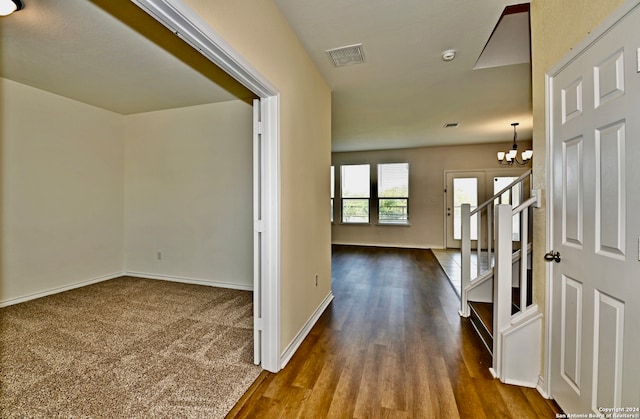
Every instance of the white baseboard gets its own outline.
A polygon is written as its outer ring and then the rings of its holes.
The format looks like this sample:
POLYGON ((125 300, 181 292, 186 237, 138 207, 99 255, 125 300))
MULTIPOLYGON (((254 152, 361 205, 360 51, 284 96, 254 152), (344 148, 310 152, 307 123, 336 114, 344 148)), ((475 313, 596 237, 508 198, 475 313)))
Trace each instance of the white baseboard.
POLYGON ((122 275, 147 279, 160 280, 200 285, 216 287, 249 291, 253 291, 253 287, 251 284, 250 286, 239 284, 207 280, 185 277, 162 275, 140 272, 128 271, 122 275))
POLYGON ((210 286, 222 288, 235 289, 249 291, 253 291, 253 286, 247 286, 239 284, 212 281, 190 278, 159 275, 137 272, 118 272, 112 274, 101 276, 67 285, 46 290, 23 296, 0 301, 0 308, 12 305, 59 293, 124 276, 128 276, 151 279, 210 286))
POLYGON ((551 396, 547 393, 546 388, 546 384, 544 378, 541 376, 538 377, 538 382, 536 388, 543 398, 547 399, 551 399, 551 396))
POLYGON ((2 301, 0 301, 0 307, 4 307, 21 303, 50 295, 59 293, 82 287, 93 284, 120 277, 126 275, 122 272, 96 277, 88 280, 77 282, 72 284, 54 288, 20 297, 10 299, 2 301))
POLYGON ((437 248, 432 246, 426 245, 397 244, 391 243, 361 243, 341 242, 337 242, 333 241, 331 245, 355 246, 370 247, 392 248, 409 249, 419 249, 424 250, 433 248, 437 248))
POLYGON ((506 384, 518 386, 520 387, 535 388, 537 383, 533 382, 524 381, 520 380, 506 379, 503 382, 506 384))
POLYGON ((281 366, 280 368, 283 369, 293 356, 319 318, 323 313, 334 298, 334 294, 330 291, 326 298, 322 302, 303 326, 295 337, 282 354, 280 362, 281 366))

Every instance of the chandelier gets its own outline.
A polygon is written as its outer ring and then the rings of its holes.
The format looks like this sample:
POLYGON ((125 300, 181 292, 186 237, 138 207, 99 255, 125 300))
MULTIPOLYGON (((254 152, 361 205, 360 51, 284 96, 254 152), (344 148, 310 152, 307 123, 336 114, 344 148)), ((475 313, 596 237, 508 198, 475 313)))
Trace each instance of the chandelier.
POLYGON ((519 166, 524 166, 528 164, 531 159, 533 154, 533 150, 526 150, 521 153, 519 159, 516 141, 517 137, 516 127, 520 124, 518 123, 512 123, 511 126, 513 126, 514 133, 513 140, 513 144, 511 149, 507 151, 501 151, 497 153, 497 158, 500 164, 504 166, 511 166, 515 164, 519 166))

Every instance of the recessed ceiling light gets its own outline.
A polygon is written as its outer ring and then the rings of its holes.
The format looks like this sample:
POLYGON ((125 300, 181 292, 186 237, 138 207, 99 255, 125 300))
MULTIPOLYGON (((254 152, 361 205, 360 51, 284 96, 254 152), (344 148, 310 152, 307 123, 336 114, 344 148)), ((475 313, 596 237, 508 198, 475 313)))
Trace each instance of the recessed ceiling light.
POLYGON ((444 126, 444 128, 455 128, 459 127, 460 123, 446 123, 444 126))

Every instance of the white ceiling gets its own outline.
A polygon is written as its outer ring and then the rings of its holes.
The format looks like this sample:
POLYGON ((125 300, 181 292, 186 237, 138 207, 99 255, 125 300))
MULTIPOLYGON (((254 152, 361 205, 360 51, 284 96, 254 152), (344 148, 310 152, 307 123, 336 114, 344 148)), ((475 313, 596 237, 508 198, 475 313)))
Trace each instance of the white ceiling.
MULTIPOLYGON (((274 0, 287 19, 332 90, 333 151, 382 149, 420 146, 508 141, 512 138, 511 122, 519 122, 519 138, 530 138, 532 126, 530 68, 528 63, 479 69, 473 69, 503 10, 511 2, 501 0, 274 0), (364 64, 335 68, 324 50, 362 42, 366 60, 364 64), (447 49, 457 49, 457 58, 451 62, 443 62, 440 54, 447 49), (459 122, 461 127, 444 129, 444 123, 459 122)), ((24 0, 26 8, 8 17, 0 18, 0 76, 119 113, 126 114, 252 97, 249 92, 127 0, 24 0)))
POLYGON ((340 151, 452 144, 462 144, 503 141, 512 138, 511 122, 519 122, 519 138, 531 138, 532 122, 530 68, 529 63, 473 70, 474 66, 506 6, 519 3, 504 0, 274 0, 333 90, 332 111, 333 150, 340 151), (324 50, 362 43, 367 63, 335 68, 324 50), (441 57, 442 51, 455 48, 457 55, 454 61, 444 62, 441 57), (460 122, 459 128, 443 128, 445 123, 460 122))
POLYGON ((183 42, 129 1, 97 0, 23 0, 26 8, 7 17, 0 18, 0 76, 47 91, 122 114, 129 114, 251 97, 250 93, 191 48, 185 48, 183 42))

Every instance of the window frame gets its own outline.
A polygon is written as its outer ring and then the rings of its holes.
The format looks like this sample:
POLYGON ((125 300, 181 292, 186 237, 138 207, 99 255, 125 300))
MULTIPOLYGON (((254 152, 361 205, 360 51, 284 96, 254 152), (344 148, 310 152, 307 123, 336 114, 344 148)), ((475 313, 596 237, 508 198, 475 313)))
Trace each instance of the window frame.
POLYGON ((410 219, 409 207, 410 191, 410 166, 409 162, 395 162, 391 163, 377 163, 377 184, 375 189, 376 195, 378 224, 388 226, 388 225, 403 226, 409 225, 410 219), (406 196, 381 196, 381 188, 384 182, 383 175, 384 167, 395 166, 396 165, 401 165, 406 166, 406 196), (381 212, 382 204, 381 206, 383 200, 390 200, 405 201, 405 216, 404 220, 395 221, 393 220, 383 220, 381 212))
POLYGON ((335 166, 331 164, 330 169, 330 200, 331 204, 330 215, 330 220, 333 225, 335 222, 335 179, 335 166))
POLYGON ((363 164, 346 164, 340 166, 340 223, 353 225, 362 224, 367 225, 371 223, 371 172, 371 166, 368 162, 363 164), (345 178, 349 179, 345 175, 345 168, 354 167, 356 166, 367 166, 367 196, 353 196, 345 197, 345 178), (350 201, 366 201, 366 221, 348 221, 345 217, 345 203, 350 201))

